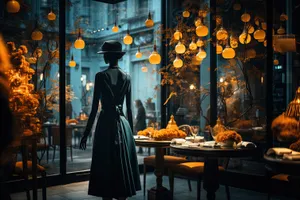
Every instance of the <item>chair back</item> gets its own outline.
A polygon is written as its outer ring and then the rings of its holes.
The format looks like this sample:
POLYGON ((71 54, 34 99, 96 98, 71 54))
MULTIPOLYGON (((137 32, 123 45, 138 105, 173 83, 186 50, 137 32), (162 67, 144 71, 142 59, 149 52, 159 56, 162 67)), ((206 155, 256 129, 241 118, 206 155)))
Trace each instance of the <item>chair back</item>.
MULTIPOLYGON (((50 129, 52 130, 53 144, 54 145, 60 145, 60 127, 58 126, 54 126, 50 129)), ((72 146, 72 129, 71 127, 67 127, 66 130, 65 134, 66 136, 66 146, 72 146)))

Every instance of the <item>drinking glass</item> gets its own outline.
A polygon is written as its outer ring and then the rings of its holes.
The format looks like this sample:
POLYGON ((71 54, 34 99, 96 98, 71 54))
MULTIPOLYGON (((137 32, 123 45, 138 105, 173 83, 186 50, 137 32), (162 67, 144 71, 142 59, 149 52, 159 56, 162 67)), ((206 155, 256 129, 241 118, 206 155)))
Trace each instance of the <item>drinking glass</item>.
POLYGON ((198 135, 200 127, 201 126, 191 126, 191 130, 192 128, 191 132, 194 137, 194 141, 195 140, 197 135, 198 135))

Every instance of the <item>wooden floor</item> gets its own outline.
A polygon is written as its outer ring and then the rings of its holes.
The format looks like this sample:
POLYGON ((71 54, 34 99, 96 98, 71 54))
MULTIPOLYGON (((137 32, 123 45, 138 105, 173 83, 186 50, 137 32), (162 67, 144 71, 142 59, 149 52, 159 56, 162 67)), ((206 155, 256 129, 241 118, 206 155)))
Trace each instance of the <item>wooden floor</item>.
MULTIPOLYGON (((97 200, 102 200, 99 198, 87 195, 88 182, 80 182, 71 184, 52 187, 47 188, 47 200, 97 200)), ((188 189, 187 180, 175 179, 175 187, 174 200, 196 200, 196 182, 192 182, 193 191, 189 193, 188 189)), ((252 191, 234 188, 230 188, 231 196, 231 200, 267 200, 267 195, 263 193, 254 192, 252 191)), ((155 184, 155 177, 152 172, 147 175, 147 187, 148 189, 155 184)), ((217 193, 217 200, 226 200, 225 187, 221 186, 217 193)), ((11 195, 12 200, 26 200, 25 193, 16 193, 11 195)), ((142 191, 139 191, 136 196, 128 199, 131 200, 142 200, 146 199, 143 195, 142 191)), ((272 200, 292 200, 291 198, 279 197, 273 197, 272 200)), ((164 177, 164 186, 168 188, 169 186, 167 177, 164 177)), ((201 199, 205 200, 206 192, 202 189, 201 199)), ((41 191, 39 191, 39 200, 41 200, 41 191)), ((141 178, 142 181, 142 175, 141 178)))

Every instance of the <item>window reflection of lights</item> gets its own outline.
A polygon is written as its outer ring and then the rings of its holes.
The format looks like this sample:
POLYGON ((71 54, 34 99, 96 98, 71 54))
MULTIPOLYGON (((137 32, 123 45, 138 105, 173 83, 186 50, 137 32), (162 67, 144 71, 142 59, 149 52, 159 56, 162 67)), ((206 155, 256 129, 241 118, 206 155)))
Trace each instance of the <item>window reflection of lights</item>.
POLYGON ((57 75, 58 79, 60 76, 59 72, 57 75))
POLYGON ((103 31, 104 31, 104 28, 100 29, 103 31))
POLYGON ((43 78, 43 74, 40 74, 40 79, 42 82, 43 78))
POLYGON ((193 84, 192 83, 189 87, 190 90, 192 90, 196 89, 196 86, 193 84))
POLYGON ((224 78, 222 76, 220 79, 221 84, 223 81, 224 83, 224 78))

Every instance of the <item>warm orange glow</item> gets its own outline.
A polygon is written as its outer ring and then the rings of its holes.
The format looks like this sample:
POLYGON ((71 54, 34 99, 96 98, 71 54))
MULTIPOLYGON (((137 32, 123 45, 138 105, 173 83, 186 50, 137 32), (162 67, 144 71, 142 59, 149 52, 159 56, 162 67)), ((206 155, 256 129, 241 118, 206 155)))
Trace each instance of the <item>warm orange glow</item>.
POLYGON ((19 12, 20 8, 20 5, 18 1, 14 0, 9 0, 6 5, 7 12, 11 13, 15 13, 19 12))
POLYGON ((183 62, 180 58, 179 56, 176 56, 175 60, 173 62, 173 66, 176 68, 181 68, 183 66, 183 62))
POLYGON ((157 45, 154 45, 154 49, 150 56, 149 57, 149 62, 152 64, 160 64, 161 60, 161 57, 157 51, 156 46, 157 45))
POLYGON ((128 30, 127 29, 127 33, 123 39, 124 44, 128 45, 132 44, 133 40, 132 36, 130 35, 128 30))
POLYGON ((226 40, 228 37, 228 32, 222 27, 217 31, 216 38, 219 40, 226 40))
POLYGON ((190 16, 190 12, 186 10, 184 12, 183 10, 182 16, 186 18, 188 18, 190 16))
POLYGON ((228 45, 227 45, 225 49, 224 49, 222 53, 222 57, 226 59, 231 59, 235 57, 235 50, 228 45))
POLYGON ((145 25, 148 29, 149 28, 154 26, 154 21, 152 19, 151 13, 149 12, 147 20, 145 21, 145 25))
POLYGON ((241 21, 245 22, 245 23, 250 21, 251 17, 250 14, 246 13, 244 13, 241 17, 241 21))
POLYGON ((186 47, 183 45, 185 44, 183 44, 179 41, 177 45, 175 46, 175 50, 177 54, 182 54, 186 51, 186 47))
POLYGON ((31 36, 32 40, 39 41, 43 39, 43 34, 39 29, 35 29, 32 33, 31 36))
POLYGON ((261 29, 259 29, 255 31, 253 36, 255 36, 253 37, 257 40, 264 40, 266 35, 265 31, 261 29))
POLYGON ((180 40, 182 37, 182 33, 177 29, 173 36, 174 36, 175 41, 176 40, 180 40))
POLYGON ((203 37, 207 36, 209 32, 208 27, 202 24, 202 25, 197 26, 196 31, 197 36, 202 37, 203 37))
POLYGON ((49 21, 54 21, 56 18, 55 12, 54 14, 51 10, 50 12, 49 12, 47 17, 49 21))

